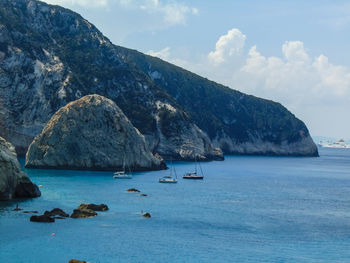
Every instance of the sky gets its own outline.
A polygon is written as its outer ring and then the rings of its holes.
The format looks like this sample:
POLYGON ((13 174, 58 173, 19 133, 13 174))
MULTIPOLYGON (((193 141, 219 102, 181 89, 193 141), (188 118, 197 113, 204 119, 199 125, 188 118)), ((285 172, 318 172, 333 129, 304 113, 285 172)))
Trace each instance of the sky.
POLYGON ((326 0, 222 0, 218 1, 204 0, 44 0, 46 2, 63 6, 79 13, 93 24, 115 44, 134 49, 165 60, 234 89, 245 93, 280 102, 307 125, 312 136, 324 136, 349 139, 350 135, 350 33, 350 1, 326 0))

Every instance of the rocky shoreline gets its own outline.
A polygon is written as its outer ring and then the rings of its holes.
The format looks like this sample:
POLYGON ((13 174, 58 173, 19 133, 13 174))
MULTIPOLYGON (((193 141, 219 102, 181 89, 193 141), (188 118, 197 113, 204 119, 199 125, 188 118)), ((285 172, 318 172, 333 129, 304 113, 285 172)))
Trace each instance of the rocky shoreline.
POLYGON ((1 137, 0 138, 0 200, 9 200, 19 198, 25 198, 40 197, 41 193, 37 185, 35 185, 23 171, 22 171, 16 155, 14 146, 1 137))

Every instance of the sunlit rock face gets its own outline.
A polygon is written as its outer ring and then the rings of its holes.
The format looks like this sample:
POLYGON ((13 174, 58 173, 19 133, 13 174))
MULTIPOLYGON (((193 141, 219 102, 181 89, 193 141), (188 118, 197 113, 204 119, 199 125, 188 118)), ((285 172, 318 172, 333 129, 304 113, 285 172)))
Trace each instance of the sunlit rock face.
POLYGON ((29 147, 26 157, 26 167, 35 168, 70 169, 95 170, 119 170, 125 167, 133 171, 146 170, 157 170, 166 168, 164 162, 153 155, 147 146, 143 135, 135 128, 117 105, 112 101, 99 95, 88 95, 61 108, 51 119, 40 134, 37 136, 29 147))
POLYGON ((280 104, 247 95, 216 83, 156 58, 148 56, 136 51, 114 45, 93 25, 79 15, 67 9, 33 0, 1 0, 0 5, 0 135, 13 144, 18 154, 24 156, 33 138, 39 134, 56 111, 70 102, 91 94, 98 94, 114 101, 138 130, 145 136, 146 142, 151 151, 167 159, 178 160, 223 160, 222 152, 229 154, 263 154, 317 156, 317 149, 305 125, 280 104))

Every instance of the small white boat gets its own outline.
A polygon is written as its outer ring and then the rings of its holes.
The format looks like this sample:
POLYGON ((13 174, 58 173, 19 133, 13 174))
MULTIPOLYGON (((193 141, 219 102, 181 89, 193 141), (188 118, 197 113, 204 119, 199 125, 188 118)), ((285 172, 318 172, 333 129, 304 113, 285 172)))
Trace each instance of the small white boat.
POLYGON ((174 166, 171 166, 170 169, 170 175, 159 178, 159 183, 177 183, 177 176, 175 168, 172 167, 174 166), (173 173, 173 172, 174 169, 175 179, 172 175, 173 173))
POLYGON ((114 173, 113 178, 116 179, 130 179, 132 178, 132 174, 126 173, 124 172, 126 171, 118 171, 114 173))
POLYGON ((124 153, 123 165, 123 169, 122 171, 118 171, 114 172, 113 177, 115 179, 131 179, 132 177, 132 175, 130 169, 129 167, 129 173, 126 173, 126 171, 125 166, 126 168, 125 161, 125 155, 124 153))
POLYGON ((161 178, 159 178, 159 183, 177 183, 177 179, 170 176, 165 176, 161 178))

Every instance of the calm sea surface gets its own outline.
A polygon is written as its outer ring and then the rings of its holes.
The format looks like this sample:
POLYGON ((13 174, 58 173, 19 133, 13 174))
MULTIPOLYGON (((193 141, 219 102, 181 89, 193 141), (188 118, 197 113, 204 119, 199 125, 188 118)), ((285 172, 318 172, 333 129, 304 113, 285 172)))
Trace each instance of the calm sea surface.
POLYGON ((225 162, 213 162, 201 164, 206 179, 202 181, 181 180, 183 174, 193 169, 194 163, 174 163, 179 179, 178 184, 160 184, 157 179, 170 171, 135 173, 132 180, 113 180, 111 172, 101 172, 26 170, 33 181, 43 186, 41 198, 17 202, 0 202, 0 262, 50 263, 67 262, 72 258, 102 263, 115 262, 350 262, 350 150, 332 149, 320 149, 321 158, 244 157, 226 156, 225 162), (110 210, 90 219, 64 219, 50 224, 29 222, 30 214, 12 211, 16 204, 26 210, 37 210, 42 213, 58 206, 69 213, 80 204, 85 202, 108 204, 110 210), (149 196, 143 197, 136 193, 125 193, 126 189, 134 187, 149 196), (151 220, 141 217, 141 211, 152 213, 151 220))

